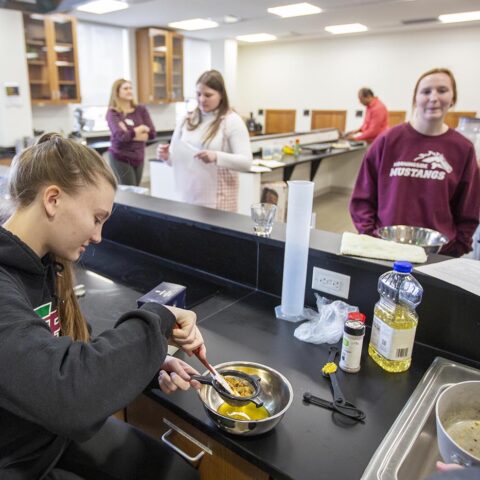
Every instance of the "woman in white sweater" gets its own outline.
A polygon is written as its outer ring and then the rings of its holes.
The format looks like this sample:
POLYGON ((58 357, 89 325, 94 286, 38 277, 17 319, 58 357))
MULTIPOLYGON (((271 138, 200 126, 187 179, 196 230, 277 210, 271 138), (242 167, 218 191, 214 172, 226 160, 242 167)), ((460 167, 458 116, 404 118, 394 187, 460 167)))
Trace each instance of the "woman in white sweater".
POLYGON ((170 145, 166 144, 159 145, 157 149, 157 157, 173 166, 177 190, 182 201, 189 203, 235 212, 237 208, 238 186, 238 171, 249 171, 252 161, 252 155, 248 131, 241 117, 230 109, 227 93, 222 75, 217 70, 211 70, 202 74, 196 84, 198 107, 179 123, 174 131, 170 145))

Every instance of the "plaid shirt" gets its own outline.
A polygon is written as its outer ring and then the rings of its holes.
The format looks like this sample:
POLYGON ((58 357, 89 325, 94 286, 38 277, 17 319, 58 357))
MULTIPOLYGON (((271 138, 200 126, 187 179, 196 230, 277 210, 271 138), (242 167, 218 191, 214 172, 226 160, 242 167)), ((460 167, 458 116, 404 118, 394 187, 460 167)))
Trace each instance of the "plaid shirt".
POLYGON ((217 172, 217 199, 216 208, 222 210, 234 212, 237 212, 239 182, 238 173, 223 167, 218 167, 217 172))

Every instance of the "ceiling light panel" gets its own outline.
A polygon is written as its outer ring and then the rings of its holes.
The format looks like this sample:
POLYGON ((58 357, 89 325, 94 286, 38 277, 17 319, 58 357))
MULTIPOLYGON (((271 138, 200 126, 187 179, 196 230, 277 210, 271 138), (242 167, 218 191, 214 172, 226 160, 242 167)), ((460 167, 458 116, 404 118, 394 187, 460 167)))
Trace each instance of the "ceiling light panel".
POLYGON ((97 0, 78 6, 77 10, 84 12, 98 14, 104 14, 126 9, 128 8, 128 4, 125 2, 117 0, 97 0))
POLYGON ((460 22, 475 21, 480 20, 480 11, 472 11, 468 12, 465 12, 449 14, 441 15, 438 18, 441 22, 446 23, 453 23, 460 22))
POLYGON ((198 30, 208 29, 218 27, 219 25, 218 23, 212 20, 199 18, 194 18, 196 19, 192 19, 169 23, 168 26, 172 28, 191 31, 198 30))
POLYGON ((223 18, 224 23, 237 23, 240 19, 240 18, 233 15, 225 15, 223 18))
POLYGON ((332 34, 342 34, 353 33, 364 32, 368 30, 368 27, 362 24, 354 23, 355 24, 334 25, 325 27, 326 31, 332 34))
POLYGON ((237 40, 251 43, 260 42, 272 41, 276 39, 277 37, 273 35, 266 33, 261 33, 257 34, 241 35, 236 37, 237 40))
POLYGON ((284 18, 316 14, 321 13, 322 9, 318 7, 309 3, 303 2, 304 3, 299 3, 287 5, 277 7, 267 8, 268 12, 279 16, 284 18))

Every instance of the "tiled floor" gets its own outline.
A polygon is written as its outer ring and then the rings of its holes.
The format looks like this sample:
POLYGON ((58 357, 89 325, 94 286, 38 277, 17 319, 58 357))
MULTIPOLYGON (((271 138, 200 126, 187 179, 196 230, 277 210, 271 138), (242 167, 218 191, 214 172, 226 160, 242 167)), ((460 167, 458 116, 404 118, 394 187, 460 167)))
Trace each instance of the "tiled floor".
POLYGON ((346 231, 357 233, 352 221, 348 209, 348 207, 350 196, 345 194, 329 192, 314 199, 313 211, 316 213, 316 228, 322 230, 338 233, 342 233, 346 231))

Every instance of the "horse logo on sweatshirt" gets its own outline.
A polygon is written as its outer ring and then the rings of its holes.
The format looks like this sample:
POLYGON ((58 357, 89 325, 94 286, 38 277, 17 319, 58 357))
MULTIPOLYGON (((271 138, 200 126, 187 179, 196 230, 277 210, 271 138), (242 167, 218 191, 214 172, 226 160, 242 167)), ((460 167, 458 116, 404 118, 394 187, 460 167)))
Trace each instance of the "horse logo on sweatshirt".
POLYGON ((414 160, 415 162, 419 161, 425 163, 430 164, 431 169, 444 169, 447 173, 451 173, 453 170, 450 164, 446 160, 444 155, 438 152, 434 152, 430 150, 429 152, 418 155, 414 160))
POLYGON ((406 177, 426 179, 437 180, 441 181, 445 179, 446 175, 453 172, 453 168, 448 162, 443 154, 429 150, 428 152, 419 154, 411 161, 400 161, 394 162, 390 172, 390 177, 406 177))
POLYGON ((57 309, 52 311, 52 302, 49 302, 34 309, 34 312, 42 319, 46 322, 54 336, 60 336, 61 327, 57 309))

